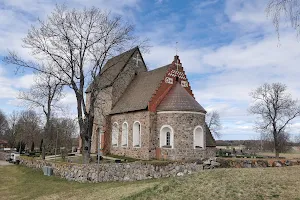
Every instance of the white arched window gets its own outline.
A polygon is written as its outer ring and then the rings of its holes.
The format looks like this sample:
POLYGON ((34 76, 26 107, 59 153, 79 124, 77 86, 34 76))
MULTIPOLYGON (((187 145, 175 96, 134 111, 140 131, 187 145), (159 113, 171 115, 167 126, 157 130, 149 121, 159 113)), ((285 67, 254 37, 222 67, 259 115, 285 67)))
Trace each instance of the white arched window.
POLYGON ((141 126, 139 122, 134 122, 133 127, 133 147, 141 147, 141 126))
POLYGON ((195 150, 197 148, 204 148, 204 135, 203 128, 201 126, 197 126, 194 130, 194 146, 195 150))
POLYGON ((124 122, 122 126, 122 147, 127 147, 128 145, 128 126, 127 122, 124 122))
POLYGON ((174 136, 172 127, 168 125, 164 125, 160 130, 160 147, 165 148, 173 148, 174 146, 174 136))
POLYGON ((114 124, 113 122, 112 131, 112 146, 113 146, 117 147, 118 145, 119 128, 118 124, 116 121, 114 124))

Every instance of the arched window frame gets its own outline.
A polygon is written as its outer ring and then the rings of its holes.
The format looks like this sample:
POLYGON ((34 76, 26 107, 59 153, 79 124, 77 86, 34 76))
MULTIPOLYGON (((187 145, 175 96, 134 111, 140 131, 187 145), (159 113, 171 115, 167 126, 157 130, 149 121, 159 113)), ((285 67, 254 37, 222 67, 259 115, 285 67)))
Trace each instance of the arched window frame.
POLYGON ((122 139, 121 137, 122 142, 121 140, 121 146, 124 147, 128 147, 128 127, 129 127, 127 122, 125 121, 122 125, 122 139), (123 136, 124 132, 124 127, 123 126, 126 125, 126 144, 125 146, 124 139, 124 134, 123 136))
POLYGON ((161 144, 159 144, 161 148, 172 149, 174 149, 174 132, 173 128, 169 125, 163 125, 160 130, 160 138, 159 143, 161 144), (169 128, 171 130, 170 133, 170 144, 171 148, 168 148, 162 146, 168 145, 167 144, 167 131, 166 133, 162 132, 164 128, 169 128))
POLYGON ((198 125, 200 126, 196 126, 194 129, 193 134, 193 148, 196 149, 205 149, 205 139, 204 128, 203 130, 202 126, 198 125), (196 146, 196 131, 199 127, 202 131, 202 148, 196 148, 197 144, 196 146))
POLYGON ((141 131, 142 127, 141 129, 141 123, 138 121, 134 121, 132 131, 132 144, 134 148, 141 148, 141 140, 142 142, 141 135, 141 131), (135 124, 138 123, 139 125, 139 146, 136 146, 135 142, 134 144, 135 139, 134 141, 135 135, 135 124))
POLYGON ((111 140, 113 148, 114 147, 118 147, 119 139, 119 124, 116 122, 114 122, 112 126, 112 139, 111 140), (116 145, 114 144, 113 144, 114 134, 116 134, 116 143, 117 141, 116 145), (114 128, 116 124, 116 133, 114 132, 114 128))

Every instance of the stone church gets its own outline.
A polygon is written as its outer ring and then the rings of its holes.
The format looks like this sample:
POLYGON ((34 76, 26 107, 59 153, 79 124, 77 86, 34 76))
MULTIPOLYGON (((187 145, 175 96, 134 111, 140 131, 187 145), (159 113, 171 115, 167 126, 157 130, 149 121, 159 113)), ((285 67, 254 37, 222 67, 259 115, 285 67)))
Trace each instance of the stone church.
MULTIPOLYGON (((119 155, 147 160, 152 159, 185 160, 213 157, 215 153, 216 146, 215 141, 205 122, 206 110, 196 101, 183 67, 177 54, 172 63, 149 71, 138 47, 130 50, 108 60, 99 76, 100 89, 101 89, 97 98, 94 123, 91 152, 96 153, 98 148, 102 149, 104 154, 110 154, 119 155)), ((86 91, 87 103, 90 96, 90 87, 86 91)))

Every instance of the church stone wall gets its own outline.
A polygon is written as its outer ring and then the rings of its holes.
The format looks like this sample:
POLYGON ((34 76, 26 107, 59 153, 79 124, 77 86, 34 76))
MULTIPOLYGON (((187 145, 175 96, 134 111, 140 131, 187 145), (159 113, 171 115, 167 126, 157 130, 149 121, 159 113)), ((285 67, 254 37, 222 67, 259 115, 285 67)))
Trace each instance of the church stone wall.
POLYGON ((95 110, 94 123, 92 139, 91 144, 91 153, 95 153, 97 152, 98 142, 98 131, 97 133, 98 128, 102 128, 100 129, 104 130, 106 126, 106 117, 110 112, 112 108, 112 87, 109 87, 102 90, 101 91, 98 95, 95 105, 95 110))
MULTIPOLYGON (((172 127, 174 131, 174 149, 161 148, 161 158, 172 160, 188 160, 199 159, 209 157, 213 155, 210 150, 208 156, 208 148, 204 149, 194 149, 194 130, 196 126, 202 126, 204 133, 204 137, 206 139, 205 126, 205 116, 201 114, 185 113, 158 113, 157 118, 157 135, 155 143, 159 148, 159 140, 160 130, 163 125, 168 125, 172 127)), ((204 146, 206 141, 204 138, 204 146)))
POLYGON ((150 114, 150 122, 149 120, 150 125, 150 129, 149 146, 149 158, 152 159, 156 159, 156 158, 157 138, 158 137, 156 133, 157 118, 157 114, 153 112, 149 112, 150 114))
MULTIPOLYGON (((119 75, 111 87, 106 88, 101 90, 102 91, 98 94, 95 111, 94 124, 92 139, 91 150, 92 153, 96 153, 98 145, 98 134, 97 130, 101 127, 102 131, 106 129, 106 121, 107 117, 111 111, 112 108, 115 104, 120 98, 123 94, 128 86, 134 78, 136 74, 148 70, 141 60, 137 68, 136 61, 131 58, 131 59, 125 66, 123 71, 119 75)), ((134 58, 139 52, 137 51, 133 56, 134 58)), ((89 94, 87 94, 87 98, 89 98, 89 94)), ((86 106, 89 107, 89 105, 86 106)), ((141 59, 141 54, 140 57, 141 59)))
POLYGON ((111 123, 110 127, 108 131, 107 138, 110 142, 109 148, 111 154, 119 155, 124 156, 148 160, 150 153, 149 155, 150 143, 149 145, 150 137, 150 131, 151 127, 150 118, 150 112, 146 111, 139 111, 137 112, 132 112, 121 114, 112 115, 110 118, 111 123), (139 148, 133 147, 133 124, 135 121, 139 121, 141 125, 141 147, 139 148), (111 133, 112 124, 114 123, 117 122, 119 126, 118 145, 118 147, 113 147, 111 144, 111 133), (128 124, 128 145, 127 147, 123 147, 121 146, 122 134, 122 124, 125 122, 129 123, 128 124))
MULTIPOLYGON (((134 56, 136 58, 139 53, 137 50, 136 52, 124 68, 123 72, 121 73, 115 81, 113 85, 112 96, 112 105, 116 105, 115 104, 120 98, 122 96, 126 89, 134 78, 136 74, 140 73, 141 72, 147 71, 146 67, 142 61, 138 61, 138 67, 135 60, 133 60, 134 56)), ((139 58, 141 58, 141 55, 139 55, 139 58)))

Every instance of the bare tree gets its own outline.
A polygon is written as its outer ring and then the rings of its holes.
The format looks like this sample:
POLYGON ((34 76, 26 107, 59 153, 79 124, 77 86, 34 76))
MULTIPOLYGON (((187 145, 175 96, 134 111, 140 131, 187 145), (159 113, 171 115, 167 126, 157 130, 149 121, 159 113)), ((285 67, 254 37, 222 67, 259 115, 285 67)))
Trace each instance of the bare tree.
POLYGON ((19 113, 17 111, 13 111, 8 118, 9 130, 7 133, 6 138, 8 141, 10 147, 15 147, 16 143, 17 143, 16 138, 16 126, 19 119, 19 113))
POLYGON ((280 24, 282 20, 282 17, 286 18, 285 19, 290 21, 291 25, 291 27, 295 29, 297 33, 298 37, 299 36, 300 30, 300 1, 298 0, 270 0, 266 9, 266 11, 268 15, 272 20, 277 32, 279 39, 279 32, 280 24))
POLYGON ((219 138, 221 135, 220 131, 222 128, 222 126, 220 120, 220 116, 218 112, 217 111, 213 111, 206 114, 206 122, 208 127, 214 135, 215 136, 219 138))
POLYGON ((83 143, 83 154, 85 163, 89 162, 94 116, 94 103, 99 92, 97 85, 102 80, 96 79, 105 63, 107 59, 119 53, 133 44, 138 44, 138 39, 132 35, 134 27, 131 25, 122 21, 121 17, 117 17, 96 8, 86 9, 79 11, 74 9, 69 11, 65 6, 58 6, 45 21, 39 20, 39 27, 32 27, 24 41, 24 47, 30 50, 37 59, 42 59, 55 64, 50 69, 32 62, 28 62, 18 57, 15 53, 11 52, 9 56, 4 59, 7 63, 11 63, 23 67, 32 69, 52 76, 62 81, 62 83, 69 86, 74 92, 76 97, 78 118, 80 133, 83 143), (84 90, 90 82, 93 82, 93 86, 90 92, 90 102, 86 102, 84 95, 84 90))
POLYGON ((47 136, 48 144, 47 142, 48 148, 53 151, 50 153, 54 153, 54 149, 57 143, 58 148, 59 147, 64 147, 68 150, 70 151, 72 147, 72 138, 75 137, 77 127, 76 126, 75 121, 69 118, 52 118, 51 121, 50 127, 49 127, 51 131, 50 132, 47 136))
POLYGON ((250 107, 249 112, 259 116, 259 119, 256 123, 256 130, 262 133, 267 134, 271 134, 273 138, 274 144, 275 154, 278 159, 280 150, 280 138, 283 138, 287 127, 291 122, 295 118, 300 115, 300 108, 297 101, 292 99, 291 95, 286 92, 286 85, 279 83, 268 84, 266 83, 258 88, 250 94, 254 101, 253 105, 250 107))
MULTIPOLYGON (((283 153, 287 152, 291 150, 290 141, 291 136, 290 135, 288 132, 284 131, 283 133, 279 134, 278 139, 278 145, 279 153, 283 153)), ((262 146, 265 152, 266 151, 273 151, 274 149, 274 138, 272 134, 265 133, 261 133, 262 146)))
POLYGON ((300 135, 296 135, 295 137, 294 135, 294 142, 298 144, 300 144, 300 135))
POLYGON ((8 123, 6 115, 0 110, 0 136, 2 137, 7 133, 9 126, 8 128, 8 123))
POLYGON ((29 91, 21 91, 18 97, 19 99, 23 100, 26 106, 30 109, 40 107, 45 115, 47 120, 45 122, 49 122, 51 117, 53 108, 59 108, 58 103, 61 99, 63 96, 62 92, 63 86, 62 82, 48 74, 40 73, 39 73, 36 78, 35 80, 35 84, 31 87, 29 91))
POLYGON ((42 73, 38 73, 35 80, 35 84, 31 87, 29 91, 21 91, 18 98, 23 100, 26 106, 30 109, 37 108, 37 107, 41 108, 45 116, 46 120, 43 136, 41 140, 42 145, 42 158, 45 159, 45 147, 47 135, 49 134, 49 130, 52 114, 53 116, 53 108, 59 108, 58 103, 60 99, 61 101, 62 95, 63 85, 61 79, 58 79, 49 74, 42 73))
POLYGON ((19 116, 18 120, 15 126, 16 126, 15 131, 16 137, 16 141, 24 142, 26 144, 27 150, 33 142, 37 144, 40 141, 42 129, 41 128, 41 122, 40 118, 35 111, 29 110, 25 110, 27 111, 22 111, 19 116))

